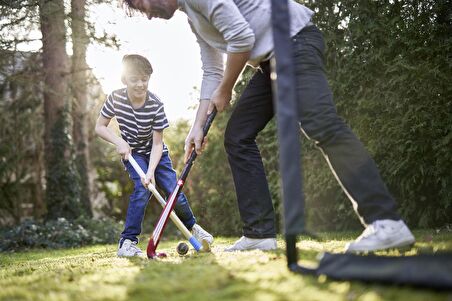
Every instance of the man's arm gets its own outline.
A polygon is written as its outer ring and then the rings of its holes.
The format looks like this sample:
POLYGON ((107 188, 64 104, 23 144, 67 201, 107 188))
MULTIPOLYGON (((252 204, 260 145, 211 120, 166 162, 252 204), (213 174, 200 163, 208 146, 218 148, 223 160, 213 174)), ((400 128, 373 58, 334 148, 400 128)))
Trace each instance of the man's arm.
POLYGON ((185 142, 184 151, 185 151, 184 158, 184 162, 188 162, 187 161, 193 149, 198 155, 201 154, 206 141, 203 141, 203 129, 202 131, 203 126, 206 121, 207 117, 207 113, 210 103, 210 99, 204 99, 200 101, 196 115, 195 120, 186 138, 185 142))
POLYGON ((209 113, 212 111, 214 106, 215 106, 218 112, 222 112, 230 103, 233 88, 237 80, 248 60, 250 52, 245 52, 241 53, 228 53, 224 75, 220 83, 212 95, 211 100, 207 99, 202 99, 199 104, 195 120, 191 129, 186 139, 184 149, 185 151, 184 158, 185 163, 194 147, 194 149, 198 155, 202 153, 202 149, 205 142, 203 139, 203 127, 209 113))
POLYGON ((95 131, 97 135, 106 141, 116 145, 117 151, 123 159, 127 160, 130 153, 131 152, 130 147, 126 141, 119 137, 112 131, 107 127, 111 119, 109 119, 101 115, 100 115, 97 120, 95 128, 95 131))
POLYGON ((186 162, 192 150, 196 150, 197 154, 201 154, 203 145, 203 135, 202 128, 207 118, 207 113, 209 106, 211 96, 220 83, 223 77, 223 59, 222 55, 219 51, 208 44, 198 35, 192 23, 189 21, 190 26, 197 39, 200 49, 203 73, 200 97, 200 101, 198 107, 195 119, 185 141, 184 152, 185 150, 184 162, 186 162))
POLYGON ((193 0, 186 0, 192 4, 194 9, 206 18, 213 27, 222 35, 224 40, 227 44, 226 51, 228 53, 239 53, 249 51, 254 47, 255 39, 254 33, 249 24, 238 8, 234 1, 214 0, 205 1, 193 0))
POLYGON ((209 113, 213 110, 213 106, 215 106, 218 112, 222 112, 229 104, 231 99, 232 91, 236 82, 248 60, 250 55, 249 51, 245 52, 239 53, 228 53, 227 57, 226 66, 223 78, 216 90, 214 92, 211 99, 212 104, 209 109, 209 113))
POLYGON ((226 66, 223 71, 222 58, 218 49, 214 49, 205 39, 208 35, 204 38, 199 35, 193 23, 189 22, 193 32, 196 36, 201 49, 201 58, 204 72, 201 90, 201 99, 208 99, 213 100, 218 111, 221 112, 228 103, 231 97, 233 88, 247 61, 249 60, 251 51, 254 47, 255 39, 254 33, 247 21, 242 15, 239 9, 233 1, 224 1, 220 0, 202 1, 195 0, 189 2, 197 12, 207 19, 213 28, 212 31, 216 31, 220 33, 227 45, 225 50, 227 55, 226 66))
POLYGON ((223 36, 227 44, 227 56, 226 65, 223 76, 221 73, 222 62, 217 49, 214 49, 200 37, 192 23, 190 23, 192 30, 196 36, 201 49, 201 56, 204 72, 201 90, 201 100, 198 109, 195 121, 186 139, 185 146, 185 163, 193 149, 201 155, 203 143, 203 135, 202 128, 207 117, 207 111, 211 112, 214 105, 220 113, 228 104, 231 98, 233 88, 238 78, 250 56, 250 52, 254 45, 255 39, 254 35, 249 25, 243 17, 235 4, 231 2, 212 0, 214 1, 206 1, 196 2, 197 10, 210 21, 212 26, 216 28, 223 36), (213 101, 209 108, 209 100, 213 101))

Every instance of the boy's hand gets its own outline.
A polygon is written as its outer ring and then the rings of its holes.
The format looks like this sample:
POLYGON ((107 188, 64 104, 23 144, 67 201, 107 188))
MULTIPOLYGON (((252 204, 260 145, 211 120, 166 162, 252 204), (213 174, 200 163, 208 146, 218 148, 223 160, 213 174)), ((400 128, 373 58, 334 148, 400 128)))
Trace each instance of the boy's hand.
POLYGON ((127 160, 128 160, 128 157, 131 151, 131 149, 127 142, 122 139, 121 139, 119 143, 116 144, 117 150, 117 152, 121 155, 122 159, 127 160))
POLYGON ((146 178, 142 178, 142 184, 147 188, 149 184, 150 183, 155 186, 155 179, 154 172, 152 172, 148 171, 145 177, 146 178))

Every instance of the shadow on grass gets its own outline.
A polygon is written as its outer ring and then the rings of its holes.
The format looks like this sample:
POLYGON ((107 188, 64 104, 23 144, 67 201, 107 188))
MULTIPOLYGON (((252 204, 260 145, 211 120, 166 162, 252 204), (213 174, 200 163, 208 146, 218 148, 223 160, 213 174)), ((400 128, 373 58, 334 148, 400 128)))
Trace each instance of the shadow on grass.
MULTIPOLYGON (((302 276, 288 272, 283 241, 278 241, 279 250, 270 252, 254 251, 230 253, 221 250, 235 238, 218 238, 212 254, 197 254, 192 251, 186 256, 180 257, 174 251, 176 240, 163 241, 159 250, 167 253, 169 258, 159 261, 118 258, 116 254, 116 245, 106 245, 64 250, 41 250, 16 254, 0 254, 0 300, 171 300, 232 300, 236 301, 273 300, 369 300, 452 301, 452 294, 398 286, 367 284, 358 282, 338 281, 329 280, 325 277, 302 276)), ((337 235, 331 235, 331 241, 321 242, 306 238, 302 238, 297 245, 299 250, 301 264, 316 264, 318 254, 323 251, 340 252, 346 242, 337 235)), ((432 246, 434 250, 451 250, 452 234, 438 236, 429 232, 421 232, 414 251, 419 252, 419 247, 432 246)))
MULTIPOLYGON (((320 300, 337 299, 337 293, 349 294, 350 283, 342 284, 334 283, 313 277, 303 277, 289 272, 286 266, 284 250, 280 249, 270 252, 255 251, 230 253, 214 250, 214 253, 204 254, 193 254, 183 257, 170 255, 168 259, 157 261, 130 259, 135 264, 141 266, 141 271, 135 278, 127 292, 127 300, 175 300, 179 301, 192 300, 232 300, 236 301, 247 300, 320 300)), ((306 251, 304 257, 313 263, 317 255, 317 251, 306 251)))
POLYGON ((158 261, 150 261, 146 263, 134 260, 135 264, 145 265, 140 274, 136 277, 128 291, 128 300, 191 300, 237 300, 245 296, 251 297, 255 292, 255 289, 243 280, 236 278, 233 273, 217 264, 215 254, 194 254, 184 257, 176 257, 158 261))

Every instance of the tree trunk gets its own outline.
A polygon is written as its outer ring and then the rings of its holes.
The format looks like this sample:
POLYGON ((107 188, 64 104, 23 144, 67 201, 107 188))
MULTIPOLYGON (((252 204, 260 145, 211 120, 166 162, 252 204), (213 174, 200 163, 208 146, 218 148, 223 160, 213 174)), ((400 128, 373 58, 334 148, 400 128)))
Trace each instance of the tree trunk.
POLYGON ((74 101, 72 107, 73 129, 73 136, 76 154, 76 165, 80 178, 80 198, 83 209, 88 216, 92 217, 92 208, 90 199, 91 195, 91 182, 88 169, 90 165, 89 149, 89 145, 87 129, 87 77, 88 67, 86 61, 86 51, 88 42, 89 42, 86 31, 85 16, 85 10, 86 0, 72 0, 71 5, 73 54, 72 59, 72 93, 74 101))
POLYGON ((39 151, 35 152, 35 156, 34 173, 36 178, 34 182, 36 190, 35 191, 34 206, 34 210, 33 214, 35 219, 39 219, 43 217, 46 212, 46 208, 44 200, 43 183, 43 166, 44 166, 42 153, 43 147, 41 144, 39 147, 39 151))
POLYGON ((62 217, 69 219, 76 219, 80 214, 78 177, 73 165, 70 130, 68 115, 68 79, 69 75, 67 54, 65 49, 66 45, 64 4, 64 0, 40 0, 39 4, 42 38, 42 53, 44 77, 44 99, 45 139, 46 187, 47 219, 54 219, 62 217))

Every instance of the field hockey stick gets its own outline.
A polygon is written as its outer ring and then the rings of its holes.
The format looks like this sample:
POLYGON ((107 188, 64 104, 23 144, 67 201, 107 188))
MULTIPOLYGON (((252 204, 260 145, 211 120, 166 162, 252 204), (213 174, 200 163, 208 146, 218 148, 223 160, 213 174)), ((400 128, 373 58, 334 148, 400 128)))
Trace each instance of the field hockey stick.
MULTIPOLYGON (((169 217, 175 205, 177 199, 184 185, 185 181, 194 162, 197 156, 196 150, 192 150, 191 154, 177 182, 177 184, 170 196, 162 212, 149 241, 147 248, 147 254, 148 258, 152 258, 156 256, 156 249, 157 247, 164 229, 165 228, 169 217)), ((203 140, 205 136, 206 136, 215 117, 217 112, 215 108, 208 116, 205 124, 203 128, 203 140)))
MULTIPOLYGON (((172 210, 169 216, 179 230, 181 231, 184 236, 190 243, 198 253, 201 249, 202 251, 202 246, 199 241, 195 238, 178 217, 172 210)), ((157 199, 161 206, 165 208, 166 203, 163 198, 152 183, 149 183, 147 187, 157 199)), ((131 164, 134 169, 138 174, 141 178, 145 178, 145 174, 141 168, 130 153, 128 160, 131 164)), ((207 249, 203 251, 208 251, 207 249)))

